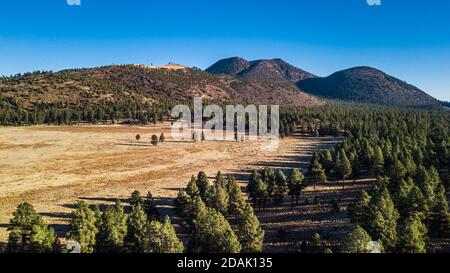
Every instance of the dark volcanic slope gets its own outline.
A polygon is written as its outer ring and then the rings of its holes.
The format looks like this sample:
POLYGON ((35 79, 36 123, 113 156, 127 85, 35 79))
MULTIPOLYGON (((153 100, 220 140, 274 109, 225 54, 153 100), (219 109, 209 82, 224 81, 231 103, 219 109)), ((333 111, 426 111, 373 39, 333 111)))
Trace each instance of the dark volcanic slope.
POLYGON ((298 83, 298 87, 308 93, 326 98, 350 101, 388 105, 405 106, 436 106, 440 103, 435 99, 416 87, 412 85, 386 74, 379 70, 369 67, 357 67, 337 72, 325 78, 316 78, 303 80, 298 83))
POLYGON ((133 101, 143 103, 166 99, 182 101, 190 100, 195 96, 202 96, 206 101, 222 102, 229 101, 240 103, 269 104, 304 106, 322 106, 324 102, 312 96, 298 91, 297 87, 245 81, 230 77, 217 76, 195 69, 179 66, 172 68, 157 68, 133 65, 115 65, 97 68, 69 70, 53 73, 49 72, 41 73, 34 73, 0 79, 0 99, 6 102, 17 103, 26 108, 30 108, 39 102, 52 103, 69 107, 78 107, 106 102, 119 103, 127 101, 133 101))
POLYGON ((295 83, 301 80, 315 77, 314 75, 291 65, 281 59, 263 60, 248 61, 239 57, 232 57, 234 58, 222 59, 207 69, 205 70, 211 74, 222 75, 229 75, 242 79, 265 82, 280 83, 286 82, 289 83, 295 83))
POLYGON ((250 62, 242 58, 238 57, 231 57, 233 58, 228 58, 220 60, 211 66, 207 69, 206 68, 206 72, 217 75, 228 75, 236 77, 237 76, 243 71, 249 68, 250 66, 250 62))

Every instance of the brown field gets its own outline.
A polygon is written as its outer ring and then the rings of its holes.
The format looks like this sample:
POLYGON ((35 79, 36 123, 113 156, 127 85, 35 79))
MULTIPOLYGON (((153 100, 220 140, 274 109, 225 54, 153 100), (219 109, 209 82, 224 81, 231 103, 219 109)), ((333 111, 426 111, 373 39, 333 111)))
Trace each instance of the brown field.
MULTIPOLYGON (((78 200, 85 200, 90 203, 107 204, 119 199, 126 199, 136 189, 144 193, 150 190, 156 199, 162 213, 172 214, 171 204, 179 189, 185 186, 190 177, 203 169, 211 178, 220 170, 224 173, 235 175, 241 182, 245 182, 251 170, 269 166, 276 168, 286 168, 299 167, 306 171, 312 152, 336 144, 339 140, 328 138, 312 138, 296 136, 283 139, 277 151, 270 153, 261 151, 260 146, 261 142, 176 142, 171 140, 169 124, 158 126, 109 126, 0 128, 0 241, 5 241, 7 237, 6 227, 13 211, 18 204, 25 201, 32 203, 37 211, 60 233, 65 231, 72 206, 78 200), (150 145, 149 140, 152 134, 159 134, 164 132, 168 141, 156 147, 150 145), (135 139, 136 134, 141 134, 141 139, 138 143, 135 139)), ((269 242, 272 233, 268 225, 269 242)))

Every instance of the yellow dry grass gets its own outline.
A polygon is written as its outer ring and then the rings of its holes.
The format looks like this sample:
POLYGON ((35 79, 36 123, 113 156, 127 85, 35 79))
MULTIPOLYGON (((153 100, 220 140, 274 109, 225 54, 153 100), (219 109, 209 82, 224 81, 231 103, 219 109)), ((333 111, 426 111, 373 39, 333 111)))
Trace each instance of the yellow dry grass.
POLYGON ((260 142, 176 142, 171 140, 169 124, 154 126, 126 126, 38 127, 0 128, 0 241, 5 241, 7 237, 6 226, 17 205, 22 202, 31 202, 38 212, 42 213, 49 224, 67 224, 67 215, 71 210, 70 205, 81 199, 89 200, 90 203, 106 203, 119 198, 126 198, 136 189, 144 193, 150 190, 157 199, 167 201, 176 196, 178 189, 184 187, 191 176, 202 170, 212 177, 219 171, 240 176, 248 173, 250 169, 261 168, 266 165, 279 167, 306 166, 312 151, 323 145, 330 145, 334 141, 321 139, 294 137, 284 138, 276 152, 268 153, 260 149, 260 142), (160 135, 163 131, 168 141, 156 147, 150 145, 150 137, 154 134, 160 135), (141 140, 135 141, 136 134, 140 134, 141 140))

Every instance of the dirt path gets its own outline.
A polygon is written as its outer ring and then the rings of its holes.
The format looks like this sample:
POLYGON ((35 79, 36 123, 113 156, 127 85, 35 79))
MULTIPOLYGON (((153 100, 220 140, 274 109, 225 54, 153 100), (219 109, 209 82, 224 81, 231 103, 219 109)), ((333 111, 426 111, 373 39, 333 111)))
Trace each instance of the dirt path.
POLYGON ((211 178, 220 170, 226 174, 234 174, 242 183, 246 181, 248 173, 253 169, 268 166, 279 168, 297 167, 306 169, 311 153, 324 147, 335 144, 337 140, 322 138, 307 138, 296 136, 283 139, 277 151, 269 153, 260 150, 261 142, 175 142, 171 140, 169 124, 154 127, 116 126, 58 127, 0 128, 0 242, 7 239, 6 227, 12 212, 20 202, 30 202, 57 231, 64 231, 72 204, 79 200, 86 200, 90 203, 107 204, 119 199, 127 199, 133 190, 139 190, 143 193, 151 191, 156 198, 159 206, 163 213, 169 213, 173 198, 179 189, 185 186, 190 177, 203 169, 211 178), (154 148, 148 143, 152 134, 160 135, 163 131, 168 141, 154 148), (140 134, 141 139, 138 143, 135 139, 136 134, 140 134))

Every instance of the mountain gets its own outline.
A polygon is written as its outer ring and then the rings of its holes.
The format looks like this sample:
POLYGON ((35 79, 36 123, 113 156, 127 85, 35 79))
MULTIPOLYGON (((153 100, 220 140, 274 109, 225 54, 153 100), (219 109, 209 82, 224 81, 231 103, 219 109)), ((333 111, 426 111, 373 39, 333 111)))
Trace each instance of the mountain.
POLYGON ((356 67, 337 72, 325 78, 316 78, 306 79, 298 82, 297 86, 302 90, 310 94, 316 95, 324 98, 385 105, 420 107, 438 106, 440 102, 418 88, 383 72, 374 68, 368 67, 356 67))
POLYGON ((177 101, 192 101, 193 96, 199 96, 210 102, 227 102, 265 104, 273 104, 299 106, 313 106, 324 105, 323 101, 312 96, 298 91, 297 87, 259 82, 252 82, 226 76, 216 76, 197 69, 174 64, 156 67, 140 65, 114 65, 95 68, 66 70, 58 72, 39 72, 0 78, 0 103, 7 103, 13 108, 18 105, 25 109, 30 109, 41 103, 58 105, 58 107, 83 107, 105 103, 119 104, 128 102, 149 103, 166 100, 177 101))
POLYGON ((206 72, 217 75, 227 75, 247 80, 264 82, 281 83, 295 83, 301 80, 317 77, 312 74, 289 64, 281 59, 261 60, 248 61, 239 57, 228 58, 220 60, 207 69, 206 72))

